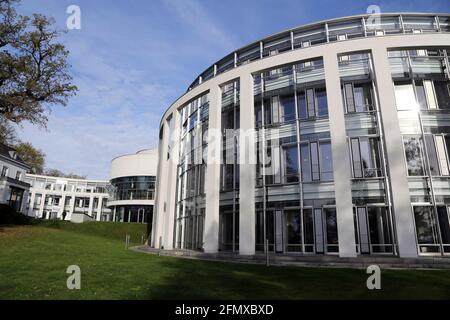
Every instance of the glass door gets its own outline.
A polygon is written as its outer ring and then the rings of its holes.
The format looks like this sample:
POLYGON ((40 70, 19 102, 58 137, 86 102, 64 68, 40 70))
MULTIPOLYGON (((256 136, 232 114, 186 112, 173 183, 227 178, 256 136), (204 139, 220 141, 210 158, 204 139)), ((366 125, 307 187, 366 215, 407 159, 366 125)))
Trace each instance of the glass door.
POLYGON ((368 225, 367 212, 365 207, 358 207, 356 210, 358 231, 359 237, 359 250, 361 254, 370 254, 370 247, 369 238, 368 225))
POLYGON ((322 209, 314 209, 314 220, 315 242, 315 252, 321 254, 325 253, 324 240, 324 225, 322 213, 322 209))
POLYGON ((284 246, 283 235, 283 214, 281 210, 276 210, 275 213, 275 250, 277 253, 281 253, 285 250, 283 250, 284 246))
POLYGON ((325 222, 326 231, 325 236, 326 249, 326 253, 339 253, 338 238, 337 221, 336 212, 336 208, 323 208, 323 218, 325 222))
POLYGON ((450 208, 447 206, 438 206, 437 209, 437 213, 440 231, 442 242, 443 253, 446 254, 450 254, 450 223, 449 210, 450 208))
POLYGON ((438 230, 435 218, 433 212, 434 212, 433 207, 429 206, 415 206, 413 209, 414 213, 416 232, 419 253, 425 254, 434 253, 440 253, 440 244, 438 230))

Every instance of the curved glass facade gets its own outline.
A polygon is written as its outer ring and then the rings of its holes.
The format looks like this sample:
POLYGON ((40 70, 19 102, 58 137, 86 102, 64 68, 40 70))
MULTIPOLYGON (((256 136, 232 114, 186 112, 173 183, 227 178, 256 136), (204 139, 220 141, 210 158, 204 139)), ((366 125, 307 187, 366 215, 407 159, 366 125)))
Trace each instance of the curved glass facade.
POLYGON ((390 14, 380 16, 375 24, 366 16, 330 20, 280 33, 246 47, 221 60, 201 75, 195 85, 166 112, 160 138, 160 151, 178 149, 179 157, 161 157, 158 174, 168 178, 158 190, 157 222, 160 226, 153 240, 161 238, 166 248, 196 249, 212 253, 225 251, 248 255, 266 252, 309 255, 328 254, 350 257, 362 255, 393 255, 403 257, 450 255, 450 15, 390 14), (168 203, 177 205, 175 210, 168 210, 168 203), (174 125, 167 131, 169 120, 174 125), (369 43, 365 37, 375 37, 369 43), (215 81, 204 81, 216 76, 215 81), (234 68, 236 72, 224 73, 234 68))
POLYGON ((155 185, 156 177, 152 176, 136 176, 132 177, 122 177, 111 180, 111 184, 113 189, 112 193, 113 193, 111 201, 128 200, 154 200, 155 194, 155 185))

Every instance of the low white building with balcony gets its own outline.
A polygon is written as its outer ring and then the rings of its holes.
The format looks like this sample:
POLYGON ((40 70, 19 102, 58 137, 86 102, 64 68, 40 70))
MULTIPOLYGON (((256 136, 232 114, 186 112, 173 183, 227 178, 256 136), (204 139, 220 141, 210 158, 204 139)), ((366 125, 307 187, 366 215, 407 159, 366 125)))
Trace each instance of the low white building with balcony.
POLYGON ((31 185, 26 213, 32 217, 44 219, 52 219, 69 220, 73 222, 94 221, 105 221, 110 212, 106 205, 109 195, 108 190, 110 184, 106 181, 101 181, 65 178, 30 174, 26 174, 25 180, 31 185))

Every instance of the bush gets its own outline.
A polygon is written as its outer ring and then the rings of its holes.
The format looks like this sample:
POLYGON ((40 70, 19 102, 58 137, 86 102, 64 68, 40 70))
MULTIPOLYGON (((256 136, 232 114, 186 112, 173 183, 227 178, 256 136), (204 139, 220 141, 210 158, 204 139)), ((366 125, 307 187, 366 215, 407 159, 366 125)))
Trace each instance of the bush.
POLYGON ((9 206, 10 205, 0 204, 0 225, 30 225, 34 223, 34 219, 31 218, 15 211, 15 209, 9 206))

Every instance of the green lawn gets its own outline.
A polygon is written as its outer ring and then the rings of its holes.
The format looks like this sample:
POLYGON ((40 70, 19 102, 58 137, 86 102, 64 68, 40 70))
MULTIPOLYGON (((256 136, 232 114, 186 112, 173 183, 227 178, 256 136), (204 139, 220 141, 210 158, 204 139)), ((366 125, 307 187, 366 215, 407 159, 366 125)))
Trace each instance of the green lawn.
POLYGON ((366 299, 389 298, 412 299, 450 299, 450 271, 382 270, 382 291, 369 291, 366 287, 366 270, 283 267, 267 267, 260 265, 248 265, 190 260, 170 257, 161 257, 124 250, 124 234, 129 233, 139 242, 141 233, 145 233, 145 226, 129 224, 103 223, 87 223, 80 225, 58 222, 26 227, 0 227, 0 299, 201 299, 366 299), (81 269, 81 290, 67 290, 66 285, 66 268, 70 265, 78 265, 81 269))

